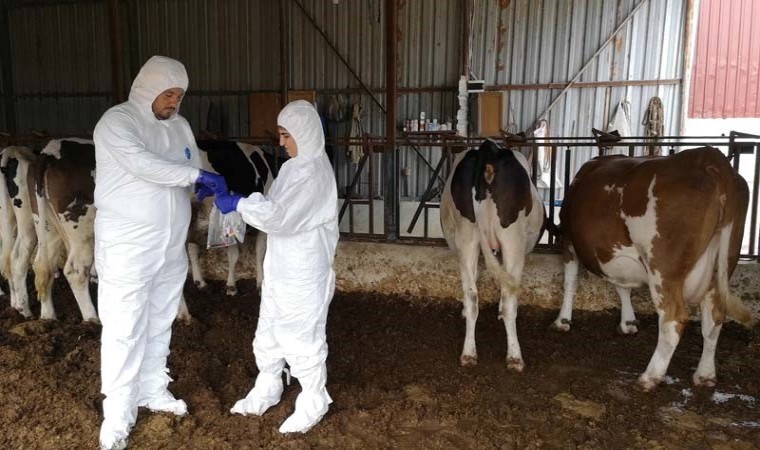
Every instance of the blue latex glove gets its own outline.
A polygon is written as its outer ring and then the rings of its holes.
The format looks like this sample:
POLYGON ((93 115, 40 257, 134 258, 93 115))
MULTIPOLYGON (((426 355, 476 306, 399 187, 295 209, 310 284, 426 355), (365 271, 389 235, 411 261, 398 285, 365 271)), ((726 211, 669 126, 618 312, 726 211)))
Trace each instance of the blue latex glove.
POLYGON ((211 189, 217 196, 220 195, 228 194, 229 192, 226 182, 223 176, 203 170, 200 170, 200 174, 195 183, 200 183, 211 189))
POLYGON ((200 201, 204 200, 206 198, 214 195, 214 192, 208 187, 202 183, 196 182, 194 190, 197 200, 200 201))
POLYGON ((237 206, 239 201, 242 197, 237 194, 224 194, 222 195, 217 195, 214 201, 217 208, 224 214, 234 211, 236 211, 237 206))

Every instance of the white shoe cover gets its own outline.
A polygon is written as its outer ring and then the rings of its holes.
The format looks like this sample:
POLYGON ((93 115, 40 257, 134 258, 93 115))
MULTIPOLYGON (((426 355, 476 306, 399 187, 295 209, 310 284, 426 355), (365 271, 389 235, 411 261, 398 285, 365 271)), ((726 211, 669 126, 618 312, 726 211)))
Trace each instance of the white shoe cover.
POLYGON ((304 433, 308 431, 319 422, 326 413, 332 400, 323 387, 322 391, 315 394, 306 393, 302 392, 296 399, 295 412, 283 422, 279 429, 279 433, 304 433))
POLYGON ((100 442, 100 450, 126 450, 128 442, 127 438, 121 438, 112 443, 108 444, 103 441, 100 442))
POLYGON ((283 434, 288 433, 306 433, 315 425, 320 421, 321 417, 314 419, 309 418, 306 414, 300 413, 297 411, 286 419, 280 427, 279 432, 283 434))
POLYGON ((186 403, 182 400, 177 399, 167 390, 163 390, 159 395, 153 396, 151 398, 143 400, 138 403, 138 406, 142 406, 146 407, 152 411, 171 413, 178 416, 185 416, 188 412, 186 403))
POLYGON ((100 450, 124 450, 127 446, 129 431, 129 427, 120 424, 112 423, 108 421, 104 421, 101 427, 99 440, 100 450))
POLYGON ((281 375, 279 374, 260 373, 253 388, 244 399, 237 401, 230 411, 232 414, 251 415, 262 415, 271 407, 279 403, 283 390, 281 375))

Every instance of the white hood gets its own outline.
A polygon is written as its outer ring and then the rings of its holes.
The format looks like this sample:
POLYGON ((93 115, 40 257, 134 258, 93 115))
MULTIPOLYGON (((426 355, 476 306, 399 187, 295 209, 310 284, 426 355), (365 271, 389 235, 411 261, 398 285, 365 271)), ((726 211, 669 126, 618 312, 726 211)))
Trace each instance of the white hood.
POLYGON ((324 149, 325 143, 321 120, 318 113, 312 104, 304 100, 299 100, 290 103, 283 108, 279 114, 277 120, 278 126, 285 128, 294 139, 298 147, 297 159, 312 159, 324 155, 324 149))
MULTIPOLYGON (((176 60, 162 56, 153 56, 143 65, 133 82, 129 96, 129 101, 135 103, 142 113, 153 115, 152 109, 152 105, 157 96, 164 91, 171 88, 180 88, 187 92, 189 82, 187 73, 183 64, 176 60)), ((179 111, 179 103, 177 107, 175 114, 179 111)))

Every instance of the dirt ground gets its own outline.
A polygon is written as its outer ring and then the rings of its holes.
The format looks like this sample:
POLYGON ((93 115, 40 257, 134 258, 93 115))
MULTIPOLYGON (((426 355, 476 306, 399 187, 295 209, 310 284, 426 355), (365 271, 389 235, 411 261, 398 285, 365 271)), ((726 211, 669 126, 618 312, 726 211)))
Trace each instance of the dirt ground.
MULTIPOLYGON (((520 306, 517 328, 527 369, 520 374, 507 371, 504 327, 493 304, 482 306, 477 332, 479 365, 465 368, 457 364, 465 328, 458 302, 337 294, 332 304, 328 324, 328 389, 335 402, 321 423, 306 435, 280 435, 276 429, 293 410, 298 384, 287 387, 282 402, 260 417, 232 416, 228 411, 251 387, 256 371, 250 347, 259 303, 253 282, 243 281, 237 298, 223 297, 223 285, 214 282, 205 293, 188 286, 188 304, 197 321, 191 325, 175 324, 170 361, 173 392, 188 403, 191 414, 182 418, 141 410, 130 440, 130 449, 352 449, 409 448, 418 449, 635 448, 743 449, 760 448, 760 327, 750 331, 730 322, 724 328, 717 351, 718 383, 716 389, 694 389, 690 380, 702 350, 699 323, 691 323, 673 358, 666 383, 648 394, 635 387, 635 376, 646 367, 657 338, 657 317, 642 316, 638 336, 626 337, 615 334, 618 312, 576 313, 571 333, 563 334, 547 329, 557 311, 520 306)), ((0 298, 0 449, 96 449, 102 398, 99 392, 99 326, 80 323, 77 307, 65 283, 56 283, 58 322, 26 321, 9 307, 8 297, 0 298)))

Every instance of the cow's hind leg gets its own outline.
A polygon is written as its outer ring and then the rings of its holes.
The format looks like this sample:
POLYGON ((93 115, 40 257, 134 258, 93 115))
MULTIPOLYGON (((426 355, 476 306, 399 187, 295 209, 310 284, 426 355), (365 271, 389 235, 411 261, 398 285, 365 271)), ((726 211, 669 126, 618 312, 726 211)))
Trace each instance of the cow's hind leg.
POLYGON ((184 295, 182 295, 180 299, 178 310, 177 319, 186 325, 193 323, 193 318, 190 313, 188 308, 186 302, 184 295))
POLYGON ((34 265, 35 285, 40 303, 41 303, 40 318, 53 320, 57 319, 52 298, 52 293, 53 285, 58 266, 57 264, 61 255, 62 247, 62 243, 59 236, 56 232, 50 232, 44 241, 40 241, 37 254, 34 261, 34 265))
POLYGON ((567 246, 564 250, 564 279, 563 300, 561 308, 558 316, 550 327, 559 331, 569 331, 571 326, 574 297, 576 292, 577 286, 578 262, 575 256, 573 246, 567 246))
POLYGON ((83 244, 77 243, 71 246, 72 252, 69 256, 64 267, 64 275, 68 281, 79 307, 83 321, 90 321, 95 323, 99 323, 98 316, 93 304, 89 289, 89 282, 93 258, 92 244, 83 244))
POLYGON ((255 260, 256 280, 257 290, 260 295, 261 291, 261 287, 263 280, 263 261, 265 256, 266 248, 266 233, 261 231, 257 231, 255 246, 255 260))
POLYGON ((199 245, 193 242, 189 242, 187 245, 187 249, 193 278, 195 285, 200 289, 206 288, 207 284, 204 279, 201 268, 200 257, 199 258, 200 249, 199 245))
POLYGON ((240 250, 238 244, 233 244, 235 245, 228 246, 226 250, 227 251, 228 269, 228 275, 226 285, 226 295, 231 296, 235 296, 238 292, 236 286, 236 275, 235 271, 237 263, 239 259, 240 250))
POLYGON ((644 390, 649 391, 658 385, 665 376, 671 359, 683 333, 688 317, 684 304, 681 287, 683 284, 680 280, 669 285, 660 285, 650 276, 650 292, 658 314, 659 329, 657 346, 644 373, 639 376, 638 383, 644 390))
POLYGON ((15 309, 19 311, 25 318, 32 318, 32 313, 29 304, 29 298, 26 281, 30 266, 31 256, 33 250, 36 243, 36 239, 33 232, 28 235, 19 235, 14 244, 11 260, 11 302, 15 309))
POLYGON ((516 322, 518 306, 518 291, 525 263, 524 241, 519 237, 513 235, 512 239, 507 238, 502 240, 503 267, 507 276, 499 276, 501 293, 499 307, 499 317, 504 323, 507 336, 507 367, 518 372, 523 372, 525 364, 522 356, 516 328, 516 322))
POLYGON ((619 331, 623 334, 627 335, 636 334, 638 330, 637 326, 638 322, 635 317, 635 315, 631 301, 631 289, 618 286, 615 286, 617 292, 619 296, 621 304, 621 316, 619 326, 619 331))
POLYGON ((458 256, 463 293, 463 306, 462 315, 465 319, 466 327, 463 348, 460 358, 460 364, 463 366, 477 365, 477 352, 475 338, 475 327, 479 312, 478 295, 476 283, 478 274, 478 261, 480 253, 479 239, 475 236, 470 242, 462 242, 458 246, 458 256))
POLYGON ((716 381, 715 354, 718 340, 722 327, 722 322, 716 322, 714 316, 714 301, 715 291, 711 289, 705 296, 701 303, 701 328, 703 339, 703 347, 702 354, 697 369, 693 375, 693 383, 697 386, 706 386, 711 387, 715 386, 716 381))

